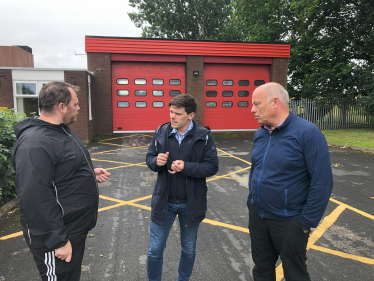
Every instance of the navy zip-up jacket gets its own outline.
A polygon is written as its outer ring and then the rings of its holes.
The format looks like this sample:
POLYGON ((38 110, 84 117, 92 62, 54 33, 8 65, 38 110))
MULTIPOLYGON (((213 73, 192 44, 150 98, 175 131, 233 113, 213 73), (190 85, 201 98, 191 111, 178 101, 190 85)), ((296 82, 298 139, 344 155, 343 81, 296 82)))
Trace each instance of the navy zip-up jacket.
POLYGON ((299 218, 303 229, 308 230, 317 226, 323 215, 333 188, 333 181, 329 150, 324 136, 315 125, 297 116, 291 112, 283 124, 275 129, 271 134, 262 126, 256 131, 253 141, 253 150, 251 158, 252 165, 250 170, 249 183, 249 194, 247 202, 248 206, 252 205, 257 214, 262 218, 280 220, 294 219, 299 218))
MULTIPOLYGON (((197 226, 205 217, 207 206, 207 191, 206 178, 215 175, 218 170, 218 158, 215 143, 210 130, 194 122, 194 132, 191 146, 190 147, 189 160, 184 162, 184 168, 180 173, 186 180, 187 202, 187 228, 197 226)), ((171 127, 170 122, 160 126, 156 131, 154 135, 146 156, 146 163, 151 170, 158 173, 152 197, 151 206, 151 220, 159 225, 163 225, 165 221, 165 217, 167 210, 169 191, 168 172, 166 164, 160 168, 156 163, 157 154, 168 152, 167 141, 168 133, 171 127)))

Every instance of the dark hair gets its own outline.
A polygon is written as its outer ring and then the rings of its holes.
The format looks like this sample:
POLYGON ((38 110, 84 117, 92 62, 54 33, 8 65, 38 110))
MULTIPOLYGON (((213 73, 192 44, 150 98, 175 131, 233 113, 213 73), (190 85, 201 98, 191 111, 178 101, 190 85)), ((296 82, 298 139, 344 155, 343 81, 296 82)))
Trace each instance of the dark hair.
POLYGON ((68 88, 72 88, 75 92, 79 92, 79 87, 71 85, 67 83, 58 81, 54 81, 44 85, 41 90, 39 94, 39 107, 40 111, 49 112, 53 112, 54 106, 62 102, 66 105, 70 102, 71 98, 71 94, 68 88))
POLYGON ((185 94, 181 94, 176 96, 168 103, 169 107, 172 106, 176 106, 174 107, 180 108, 184 107, 187 114, 189 114, 193 112, 196 113, 197 108, 197 104, 195 100, 191 95, 185 94))

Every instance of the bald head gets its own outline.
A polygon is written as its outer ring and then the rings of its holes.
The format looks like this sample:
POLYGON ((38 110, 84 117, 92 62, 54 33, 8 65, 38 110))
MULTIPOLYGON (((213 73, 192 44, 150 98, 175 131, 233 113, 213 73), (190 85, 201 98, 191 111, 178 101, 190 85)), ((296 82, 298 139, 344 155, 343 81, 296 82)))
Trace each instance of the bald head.
POLYGON ((288 92, 284 88, 284 87, 277 83, 272 82, 260 86, 256 88, 252 95, 252 103, 253 105, 251 111, 255 116, 259 124, 268 126, 274 128, 287 118, 289 111, 288 107, 289 97, 288 92))

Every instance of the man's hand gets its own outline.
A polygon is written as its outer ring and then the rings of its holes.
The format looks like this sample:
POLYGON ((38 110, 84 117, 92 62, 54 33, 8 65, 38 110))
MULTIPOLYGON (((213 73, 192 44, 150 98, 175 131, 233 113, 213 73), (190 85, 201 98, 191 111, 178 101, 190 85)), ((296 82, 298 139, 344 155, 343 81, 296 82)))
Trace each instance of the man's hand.
POLYGON ((303 228, 304 233, 308 233, 310 231, 308 230, 304 230, 303 228))
POLYGON ((68 241, 66 245, 62 247, 55 250, 55 256, 60 259, 65 261, 66 262, 70 262, 72 257, 72 249, 70 241, 68 241))
POLYGON ((176 172, 181 172, 184 168, 184 161, 180 160, 177 160, 173 162, 171 166, 171 170, 169 170, 169 173, 174 174, 176 172))
POLYGON ((109 179, 109 177, 112 175, 104 169, 102 168, 95 168, 94 170, 97 182, 102 183, 109 179))
POLYGON ((158 154, 157 159, 156 157, 156 162, 157 166, 160 166, 158 167, 164 166, 167 162, 168 157, 169 153, 170 152, 166 152, 165 154, 162 153, 158 154))

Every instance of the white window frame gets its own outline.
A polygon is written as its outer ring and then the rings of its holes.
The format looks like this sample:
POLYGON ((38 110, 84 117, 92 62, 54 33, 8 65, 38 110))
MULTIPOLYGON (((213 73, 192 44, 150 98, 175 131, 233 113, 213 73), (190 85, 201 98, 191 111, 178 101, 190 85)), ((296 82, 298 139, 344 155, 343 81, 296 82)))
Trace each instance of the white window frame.
MULTIPOLYGON (((45 84, 46 84, 53 81, 46 81, 28 80, 14 80, 13 83, 13 91, 14 107, 16 112, 18 112, 17 98, 38 98, 39 96, 40 91, 42 88, 44 83, 45 84), (35 95, 21 95, 17 94, 17 90, 16 85, 20 83, 26 83, 30 84, 32 83, 36 84, 36 91, 35 95)), ((40 110, 38 105, 38 113, 40 116, 40 110)))
POLYGON ((88 106, 89 120, 90 122, 93 118, 92 117, 92 112, 91 95, 91 78, 89 74, 88 75, 88 106))

